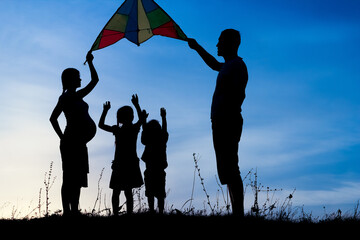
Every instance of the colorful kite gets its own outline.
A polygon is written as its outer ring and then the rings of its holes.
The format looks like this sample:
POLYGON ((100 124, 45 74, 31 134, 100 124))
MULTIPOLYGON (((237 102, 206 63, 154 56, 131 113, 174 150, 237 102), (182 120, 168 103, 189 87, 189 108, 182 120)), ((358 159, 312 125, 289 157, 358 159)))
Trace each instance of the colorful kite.
POLYGON ((115 43, 123 38, 126 38, 130 41, 138 45, 146 41, 154 35, 159 35, 182 40, 186 40, 187 38, 183 31, 180 28, 162 8, 152 0, 126 0, 115 13, 100 33, 93 45, 90 51, 92 51, 104 48, 115 43))

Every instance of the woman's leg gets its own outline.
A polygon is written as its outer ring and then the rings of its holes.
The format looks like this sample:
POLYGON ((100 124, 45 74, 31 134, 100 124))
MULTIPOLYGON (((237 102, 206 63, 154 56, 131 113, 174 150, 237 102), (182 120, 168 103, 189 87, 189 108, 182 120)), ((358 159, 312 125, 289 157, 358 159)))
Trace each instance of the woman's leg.
POLYGON ((65 185, 67 184, 63 182, 61 189, 61 194, 63 210, 63 215, 69 215, 70 213, 70 196, 68 186, 65 185))

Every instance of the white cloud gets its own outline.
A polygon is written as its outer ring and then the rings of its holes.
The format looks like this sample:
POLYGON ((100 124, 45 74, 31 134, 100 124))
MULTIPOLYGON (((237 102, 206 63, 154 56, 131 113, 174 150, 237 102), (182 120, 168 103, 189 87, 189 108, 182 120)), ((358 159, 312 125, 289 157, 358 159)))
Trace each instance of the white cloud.
POLYGON ((294 204, 303 205, 301 204, 312 206, 317 205, 321 205, 325 206, 326 205, 355 204, 360 198, 360 182, 340 182, 338 187, 330 188, 332 189, 317 190, 313 190, 309 191, 300 189, 295 191, 294 198, 294 204))
MULTIPOLYGON (((305 118, 307 119, 286 119, 286 121, 279 118, 277 123, 271 123, 267 125, 244 127, 242 139, 240 145, 240 154, 242 162, 246 168, 257 167, 271 167, 302 164, 312 157, 324 153, 329 153, 348 148, 360 142, 360 138, 356 136, 352 133, 346 132, 343 129, 333 128, 337 119, 331 119, 328 121, 321 121, 318 116, 314 116, 313 119, 305 118)), ((321 117, 326 118, 326 116, 321 117)))

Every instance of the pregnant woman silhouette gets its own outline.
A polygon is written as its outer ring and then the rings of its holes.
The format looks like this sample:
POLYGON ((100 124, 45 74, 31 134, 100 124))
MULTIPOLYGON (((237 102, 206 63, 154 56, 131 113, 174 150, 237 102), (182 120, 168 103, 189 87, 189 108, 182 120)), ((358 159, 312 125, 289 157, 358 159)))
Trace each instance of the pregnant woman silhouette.
POLYGON ((50 117, 50 121, 55 131, 60 139, 60 149, 62 161, 63 177, 63 182, 61 191, 63 210, 63 215, 76 215, 80 213, 78 207, 81 187, 88 187, 87 176, 89 171, 88 152, 86 144, 95 136, 96 130, 96 125, 88 113, 89 105, 82 99, 91 92, 99 81, 98 76, 93 64, 93 56, 90 51, 86 57, 91 74, 91 80, 89 84, 76 92, 77 88, 81 87, 81 80, 79 71, 73 68, 69 68, 64 70, 61 77, 62 78, 63 92, 58 101, 50 117), (58 118, 63 111, 66 119, 66 129, 62 132, 58 122, 58 118))

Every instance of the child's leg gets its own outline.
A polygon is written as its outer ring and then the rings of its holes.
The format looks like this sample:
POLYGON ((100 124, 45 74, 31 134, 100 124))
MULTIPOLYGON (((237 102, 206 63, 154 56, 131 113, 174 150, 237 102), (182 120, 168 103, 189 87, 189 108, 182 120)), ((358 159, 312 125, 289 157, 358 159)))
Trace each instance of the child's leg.
POLYGON ((130 214, 133 212, 133 200, 132 189, 128 189, 126 190, 125 191, 126 202, 127 208, 127 213, 130 214))
POLYGON ((148 201, 149 209, 151 213, 154 213, 154 196, 149 196, 147 197, 148 201))
POLYGON ((119 211, 119 199, 121 191, 119 190, 115 190, 114 188, 112 196, 112 201, 113 215, 116 216, 118 215, 119 211))
POLYGON ((79 213, 79 208, 78 210, 80 196, 81 188, 81 187, 76 186, 72 186, 71 193, 71 204, 70 202, 71 207, 71 211, 74 215, 75 214, 79 213))
POLYGON ((158 198, 158 203, 159 213, 162 214, 164 210, 164 205, 165 199, 163 198, 158 198))

